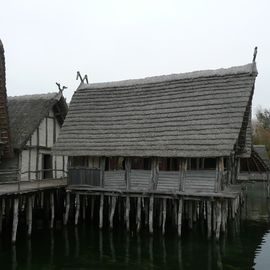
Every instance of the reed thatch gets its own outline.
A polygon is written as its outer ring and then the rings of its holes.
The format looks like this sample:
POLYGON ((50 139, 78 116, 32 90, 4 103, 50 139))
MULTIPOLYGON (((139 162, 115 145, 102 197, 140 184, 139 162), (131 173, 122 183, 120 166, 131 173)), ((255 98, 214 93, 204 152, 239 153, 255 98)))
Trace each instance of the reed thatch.
POLYGON ((207 157, 228 156, 234 151, 239 155, 245 154, 249 156, 251 151, 250 128, 251 104, 255 80, 257 73, 256 64, 252 64, 224 69, 201 71, 182 74, 177 74, 134 80, 107 83, 91 84, 81 84, 73 96, 67 117, 54 148, 55 154, 74 156, 149 156, 182 157, 207 157))
POLYGON ((56 115, 59 122, 62 125, 65 117, 67 113, 67 106, 66 102, 61 93, 49 93, 47 94, 42 94, 28 95, 12 97, 8 97, 8 108, 10 120, 10 124, 13 147, 16 149, 21 149, 26 143, 29 138, 39 125, 42 120, 47 116, 50 110, 58 110, 56 115))

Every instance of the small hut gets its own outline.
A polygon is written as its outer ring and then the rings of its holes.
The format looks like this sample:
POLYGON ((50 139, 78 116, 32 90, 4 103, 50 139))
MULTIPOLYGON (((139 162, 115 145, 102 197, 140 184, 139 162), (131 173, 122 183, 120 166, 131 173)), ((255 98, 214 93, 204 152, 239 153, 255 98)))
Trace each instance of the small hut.
POLYGON ((65 177, 66 173, 67 157, 63 156, 59 157, 52 155, 51 150, 58 136, 61 127, 64 121, 68 108, 65 100, 61 92, 55 93, 30 95, 11 97, 8 98, 8 109, 12 142, 14 150, 14 157, 1 164, 0 169, 10 172, 14 171, 13 177, 8 176, 8 180, 15 180, 18 176, 22 180, 33 180, 65 177))

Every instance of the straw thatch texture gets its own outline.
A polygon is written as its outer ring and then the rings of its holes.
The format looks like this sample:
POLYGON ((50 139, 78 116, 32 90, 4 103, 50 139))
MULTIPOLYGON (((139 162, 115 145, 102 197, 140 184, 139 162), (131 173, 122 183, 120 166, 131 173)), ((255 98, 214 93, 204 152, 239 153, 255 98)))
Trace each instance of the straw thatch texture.
POLYGON ((57 105, 60 108, 58 114, 58 121, 62 124, 65 117, 67 113, 67 105, 61 93, 50 93, 46 94, 42 94, 30 95, 11 97, 8 98, 8 108, 10 120, 11 133, 13 145, 15 149, 20 149, 24 146, 31 135, 39 125, 42 120, 49 112, 52 109, 57 105))
POLYGON ((83 155, 96 156, 156 156, 179 157, 204 157, 227 156, 234 150, 239 154, 249 151, 250 132, 247 132, 250 123, 250 111, 255 79, 257 74, 255 63, 243 66, 224 69, 177 74, 143 79, 108 83, 92 84, 82 84, 75 93, 72 99, 67 117, 54 148, 56 154, 75 156, 83 155))

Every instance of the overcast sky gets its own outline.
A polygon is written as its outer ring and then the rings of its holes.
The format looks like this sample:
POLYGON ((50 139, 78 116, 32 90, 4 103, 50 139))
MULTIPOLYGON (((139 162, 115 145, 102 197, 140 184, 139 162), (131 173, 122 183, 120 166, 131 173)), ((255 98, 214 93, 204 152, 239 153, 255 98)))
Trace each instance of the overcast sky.
POLYGON ((65 95, 69 101, 78 84, 76 80, 76 71, 87 74, 90 82, 97 82, 119 80, 166 74, 185 72, 204 69, 212 69, 246 64, 252 61, 253 49, 258 45, 257 65, 259 73, 257 78, 253 106, 254 111, 258 105, 270 108, 270 32, 270 0, 264 0, 228 0, 224 1, 212 0, 176 0, 78 0, 74 1, 62 0, 48 0, 44 1, 30 0, 0 0, 0 37, 4 45, 6 60, 7 91, 9 96, 36 93, 44 93, 57 91, 56 81, 66 85, 65 95))

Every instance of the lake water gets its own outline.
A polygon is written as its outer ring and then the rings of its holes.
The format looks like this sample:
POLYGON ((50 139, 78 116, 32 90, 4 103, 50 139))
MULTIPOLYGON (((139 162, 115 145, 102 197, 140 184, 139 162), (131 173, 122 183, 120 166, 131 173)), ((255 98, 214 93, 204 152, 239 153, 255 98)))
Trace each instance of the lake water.
POLYGON ((168 226, 165 238, 158 232, 151 237, 147 232, 143 232, 139 235, 131 231, 128 235, 123 228, 115 228, 112 233, 105 229, 101 232, 95 227, 88 224, 81 225, 76 228, 71 225, 64 229, 58 225, 52 232, 39 225, 34 228, 31 240, 27 239, 24 231, 19 231, 17 244, 13 246, 10 243, 10 236, 3 235, 0 241, 0 269, 77 269, 81 270, 86 269, 247 269, 270 270, 270 200, 266 199, 263 183, 248 184, 247 194, 248 199, 238 218, 229 225, 227 232, 218 243, 213 239, 207 239, 205 228, 201 224, 197 224, 192 231, 185 228, 181 240, 179 240, 175 231, 168 226))

